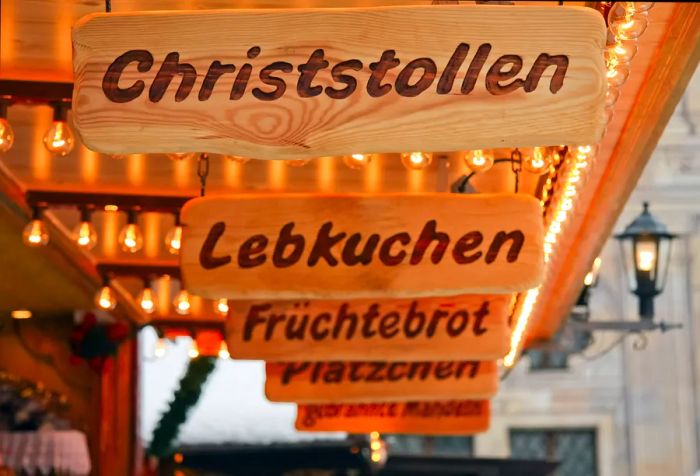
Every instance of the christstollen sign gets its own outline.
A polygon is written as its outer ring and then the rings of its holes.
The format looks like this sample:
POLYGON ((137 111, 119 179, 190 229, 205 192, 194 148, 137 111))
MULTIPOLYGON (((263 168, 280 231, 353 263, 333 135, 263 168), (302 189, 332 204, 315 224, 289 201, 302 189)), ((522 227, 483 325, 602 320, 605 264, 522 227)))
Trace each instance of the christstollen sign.
POLYGON ((188 290, 196 295, 213 299, 346 299, 350 298, 440 296, 474 293, 507 293, 529 289, 540 284, 543 271, 543 230, 540 203, 531 196, 512 194, 398 194, 375 195, 272 194, 221 196, 198 198, 186 203, 180 214, 184 230, 180 259, 182 274, 188 290))
POLYGON ((88 148, 105 153, 214 152, 268 159, 296 159, 369 152, 445 151, 481 148, 595 143, 605 127, 602 117, 606 84, 603 54, 607 30, 600 14, 593 9, 572 7, 428 5, 372 8, 286 9, 111 13, 90 15, 77 23, 73 31, 75 89, 72 108, 76 127, 88 148))
POLYGON ((265 392, 268 400, 276 402, 314 403, 388 402, 436 400, 456 398, 488 399, 495 395, 498 388, 498 373, 496 362, 462 361, 434 361, 412 362, 401 361, 349 362, 336 361, 326 362, 304 362, 267 363, 265 392))
MULTIPOLYGON (((510 296, 504 295, 481 296, 469 295, 456 297, 410 299, 294 301, 261 301, 232 303, 226 330, 229 351, 234 358, 273 361, 425 361, 448 360, 495 360, 502 357, 508 350, 510 332, 507 315, 510 296)), ((454 368, 455 375, 464 376, 465 369, 454 368)), ((444 368, 434 367, 434 372, 447 372, 444 368)), ((402 370, 392 367, 392 377, 402 370)), ((412 367, 411 374, 422 369, 412 367)), ((334 379, 331 374, 323 378, 334 379)))
POLYGON ((342 431, 352 433, 369 433, 375 431, 382 433, 438 435, 470 435, 488 430, 490 419, 490 403, 486 400, 444 400, 446 401, 342 404, 305 404, 297 406, 296 429, 302 431, 342 431))

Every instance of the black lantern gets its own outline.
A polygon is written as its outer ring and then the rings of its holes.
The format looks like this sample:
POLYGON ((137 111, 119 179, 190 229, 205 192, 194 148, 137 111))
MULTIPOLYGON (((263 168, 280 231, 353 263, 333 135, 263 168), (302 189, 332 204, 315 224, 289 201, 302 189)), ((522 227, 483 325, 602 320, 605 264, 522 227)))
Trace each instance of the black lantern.
POLYGON ((639 297, 639 314, 642 319, 653 320, 654 314, 653 298, 662 292, 666 279, 670 257, 671 241, 677 236, 668 232, 666 226, 657 220, 648 211, 648 202, 644 202, 642 213, 619 234, 614 237, 621 243, 625 271, 631 291, 639 297))

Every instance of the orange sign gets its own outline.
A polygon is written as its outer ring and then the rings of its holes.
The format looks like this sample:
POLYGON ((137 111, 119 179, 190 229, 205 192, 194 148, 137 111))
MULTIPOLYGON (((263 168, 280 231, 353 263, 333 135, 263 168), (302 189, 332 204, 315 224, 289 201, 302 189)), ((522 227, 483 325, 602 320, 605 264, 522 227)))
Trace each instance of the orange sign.
POLYGON ((462 294, 507 293, 539 286, 543 273, 543 231, 541 203, 531 196, 508 194, 414 194, 398 193, 377 195, 265 194, 204 197, 192 200, 185 205, 181 213, 184 229, 181 256, 181 268, 188 290, 205 298, 252 299, 344 299, 348 298, 442 296, 462 294))
POLYGON ((430 150, 451 151, 494 147, 516 147, 596 143, 605 126, 602 117, 606 86, 603 56, 607 32, 600 13, 588 8, 521 6, 424 6, 367 8, 284 9, 138 12, 97 14, 82 19, 73 29, 75 91, 73 100, 74 122, 88 148, 105 153, 213 152, 267 159, 298 159, 349 154, 430 150))
POLYGON ((488 399, 496 393, 498 386, 497 363, 476 361, 408 362, 404 361, 386 362, 307 362, 266 363, 266 393, 268 400, 278 402, 315 403, 386 402, 436 400, 454 398, 488 399))
POLYGON ((233 303, 226 325, 229 351, 233 357, 241 359, 257 359, 269 361, 318 361, 341 360, 358 361, 405 360, 409 361, 436 360, 495 360, 507 353, 510 335, 507 318, 508 295, 481 296, 471 295, 447 298, 333 301, 262 301, 233 303))
POLYGON ((390 403, 298 405, 295 429, 302 431, 342 431, 352 433, 371 433, 369 432, 439 435, 470 435, 488 430, 490 421, 490 403, 486 400, 477 401, 465 400, 449 400, 445 401, 390 403))

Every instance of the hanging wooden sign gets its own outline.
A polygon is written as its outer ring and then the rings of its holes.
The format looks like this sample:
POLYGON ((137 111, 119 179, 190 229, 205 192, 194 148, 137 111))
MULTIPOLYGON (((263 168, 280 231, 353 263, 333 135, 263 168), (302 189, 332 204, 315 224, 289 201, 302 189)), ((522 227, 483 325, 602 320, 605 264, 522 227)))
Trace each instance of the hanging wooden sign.
POLYGON ((488 431, 490 420, 490 403, 486 400, 449 400, 427 402, 347 404, 298 405, 295 429, 302 431, 342 431, 352 433, 369 433, 375 431, 382 433, 437 435, 468 435, 488 431))
POLYGON ((392 360, 411 361, 460 360, 496 360, 507 353, 510 333, 507 320, 508 295, 488 296, 469 295, 460 297, 386 300, 318 301, 262 301, 233 303, 226 325, 229 352, 234 358, 273 361, 380 361, 392 360))
POLYGON ((206 298, 253 299, 316 299, 417 296, 439 296, 472 293, 507 293, 539 286, 543 271, 543 230, 540 204, 533 196, 477 194, 434 194, 339 195, 291 194, 240 195, 198 198, 186 203, 181 213, 184 230, 181 254, 181 270, 189 291, 206 298))
POLYGON ((74 74, 73 120, 87 147, 105 153, 213 152, 269 159, 297 159, 368 152, 441 151, 502 147, 595 143, 606 125, 601 121, 606 87, 603 53, 607 32, 600 13, 590 8, 522 6, 461 6, 440 5, 342 9, 230 10, 90 14, 73 28, 74 74))
POLYGON ((488 399, 495 395, 498 388, 498 374, 496 362, 484 362, 475 361, 409 362, 404 361, 346 362, 339 361, 325 362, 306 362, 267 363, 265 392, 269 401, 280 402, 311 403, 391 402, 435 400, 456 398, 488 399))

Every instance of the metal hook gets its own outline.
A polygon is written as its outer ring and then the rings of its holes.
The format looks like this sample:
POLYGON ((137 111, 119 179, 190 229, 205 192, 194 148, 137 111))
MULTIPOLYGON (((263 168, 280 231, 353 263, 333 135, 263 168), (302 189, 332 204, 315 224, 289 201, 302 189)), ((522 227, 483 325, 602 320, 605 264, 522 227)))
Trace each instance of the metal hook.
POLYGON ((200 196, 204 197, 206 188, 206 182, 209 172, 209 156, 205 153, 201 153, 199 157, 197 169, 197 174, 199 178, 200 182, 200 196))

